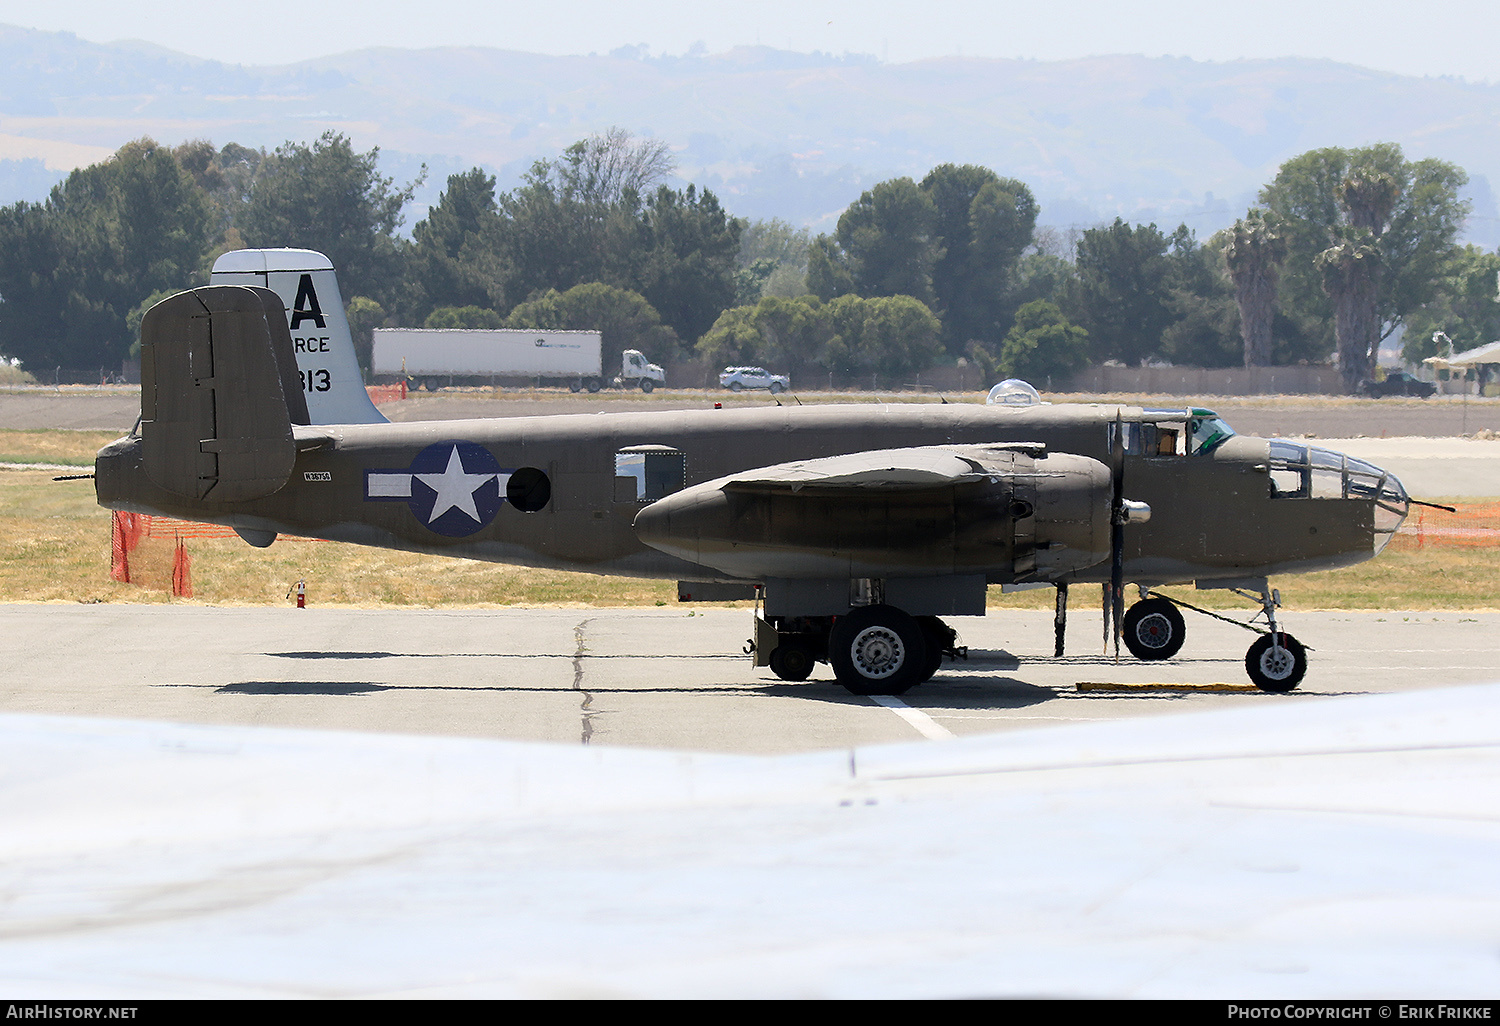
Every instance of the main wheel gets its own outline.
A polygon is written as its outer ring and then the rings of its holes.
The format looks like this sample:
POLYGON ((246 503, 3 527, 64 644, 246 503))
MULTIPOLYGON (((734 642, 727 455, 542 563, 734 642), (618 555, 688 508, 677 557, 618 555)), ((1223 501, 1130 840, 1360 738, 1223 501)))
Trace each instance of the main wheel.
POLYGON ((921 625, 913 617, 891 606, 876 605, 856 608, 835 622, 829 640, 829 660, 840 683, 852 693, 860 695, 899 695, 921 681, 928 665, 927 646, 921 625))
POLYGON ((1253 683, 1262 690, 1275 693, 1284 693, 1295 689, 1304 676, 1307 666, 1305 648, 1292 636, 1283 632, 1279 634, 1280 645, 1274 644, 1272 635, 1261 636, 1250 648, 1245 659, 1247 671, 1253 683))
POLYGON ((654 383, 651 379, 643 378, 639 381, 639 386, 642 392, 648 394, 652 392, 654 387, 654 383))
POLYGON ((816 660, 809 648, 797 641, 782 637, 768 659, 770 668, 780 679, 797 682, 805 681, 810 675, 815 665, 816 660))
POLYGON ((1185 626, 1183 618, 1175 604, 1164 598, 1148 598, 1135 603, 1125 614, 1123 621, 1123 639, 1130 652, 1140 660, 1164 660, 1172 657, 1180 650, 1185 638, 1185 626))

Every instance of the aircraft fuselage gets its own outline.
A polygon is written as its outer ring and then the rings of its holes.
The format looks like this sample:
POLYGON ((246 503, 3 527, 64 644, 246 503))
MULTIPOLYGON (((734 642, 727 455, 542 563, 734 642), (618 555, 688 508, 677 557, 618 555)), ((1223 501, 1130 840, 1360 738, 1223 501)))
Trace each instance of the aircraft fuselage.
MULTIPOLYGON (((100 503, 107 506, 225 524, 252 534, 281 533, 508 563, 648 577, 730 579, 737 577, 643 544, 634 525, 640 510, 675 492, 761 467, 890 449, 1039 442, 1049 454, 1084 456, 1108 467, 1115 425, 1174 425, 1164 412, 1103 405, 1012 407, 929 403, 925 404, 794 406, 295 428, 297 459, 286 484, 270 496, 216 503, 212 487, 202 499, 188 499, 156 485, 143 470, 141 438, 123 439, 100 452, 97 483, 100 503)), ((1287 497, 1273 485, 1269 440, 1233 436, 1209 452, 1159 451, 1153 444, 1123 456, 1123 493, 1152 507, 1151 520, 1126 531, 1125 579, 1137 583, 1248 578, 1346 565, 1378 552, 1377 505, 1372 494, 1287 497)), ((1108 560, 1047 579, 1107 581, 1108 560)), ((958 517, 966 499, 961 495, 926 510, 928 518, 958 517)), ((993 584, 1029 579, 1025 571, 992 568, 982 571, 993 584)))

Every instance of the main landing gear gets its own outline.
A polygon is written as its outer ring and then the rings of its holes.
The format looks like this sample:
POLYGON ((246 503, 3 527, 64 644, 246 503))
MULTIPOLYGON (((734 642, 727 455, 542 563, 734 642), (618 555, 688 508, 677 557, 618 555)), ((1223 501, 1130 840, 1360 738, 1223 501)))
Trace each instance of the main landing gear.
POLYGON ((1262 611, 1247 624, 1182 602, 1153 594, 1141 587, 1142 598, 1125 613, 1123 624, 1123 641, 1132 654, 1143 661, 1169 659, 1179 651, 1185 639, 1185 623, 1178 606, 1255 631, 1261 635, 1251 646, 1245 659, 1247 673, 1256 687, 1268 692, 1283 693, 1294 690, 1304 677, 1307 667, 1306 647, 1278 626, 1275 610, 1280 606, 1279 592, 1263 585, 1253 592, 1230 587, 1234 593, 1260 603, 1262 611), (1266 629, 1255 626, 1254 620, 1265 616, 1266 629))
POLYGON ((766 663, 779 678, 790 681, 805 681, 818 661, 830 662, 839 683, 856 695, 899 695, 934 676, 945 657, 967 657, 967 649, 956 645, 957 633, 936 616, 913 616, 891 605, 876 604, 857 607, 841 617, 778 618, 772 623, 762 620, 768 630, 757 628, 762 646, 773 640, 766 635, 774 630, 774 644, 766 663))

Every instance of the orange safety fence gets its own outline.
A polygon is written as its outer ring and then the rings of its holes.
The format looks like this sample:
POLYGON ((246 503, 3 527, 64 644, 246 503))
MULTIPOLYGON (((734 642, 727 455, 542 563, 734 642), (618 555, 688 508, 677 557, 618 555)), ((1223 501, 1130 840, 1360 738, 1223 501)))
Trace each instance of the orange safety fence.
MULTIPOLYGON (((112 519, 112 545, 111 578, 117 581, 160 590, 168 590, 174 595, 192 598, 191 560, 183 540, 185 533, 166 531, 163 521, 189 528, 209 528, 233 533, 228 529, 212 525, 194 524, 141 514, 116 511, 112 519)), ((219 536, 199 533, 190 535, 196 537, 219 536)))
POLYGON ((1456 512, 1451 513, 1441 509, 1413 505, 1407 518, 1390 543, 1392 549, 1414 550, 1432 546, 1455 547, 1500 547, 1500 502, 1456 504, 1456 512))
POLYGON ((112 518, 112 541, 111 580, 169 592, 175 595, 192 598, 191 557, 184 543, 185 539, 216 539, 237 537, 234 530, 226 526, 181 520, 163 516, 116 511, 112 518))
POLYGON ((407 385, 405 379, 394 384, 386 385, 373 385, 365 386, 372 402, 377 405, 388 402, 403 400, 407 398, 407 385))

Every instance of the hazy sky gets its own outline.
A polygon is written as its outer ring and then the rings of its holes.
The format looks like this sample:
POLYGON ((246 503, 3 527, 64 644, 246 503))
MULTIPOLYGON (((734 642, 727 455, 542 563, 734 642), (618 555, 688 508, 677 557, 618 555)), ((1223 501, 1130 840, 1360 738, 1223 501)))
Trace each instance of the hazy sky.
POLYGON ((379 0, 260 0, 256 3, 166 0, 141 5, 89 0, 50 0, 45 4, 0 0, 0 23, 72 33, 96 42, 138 38, 196 56, 247 64, 287 63, 370 46, 420 47, 474 45, 552 54, 604 53, 626 44, 646 44, 653 54, 682 54, 700 43, 711 53, 755 42, 787 50, 867 53, 894 63, 946 55, 1059 59, 1107 53, 1184 56, 1202 60, 1289 56, 1320 57, 1410 75, 1458 75, 1473 81, 1500 82, 1500 5, 1493 0, 1442 0, 1425 4, 1402 0, 1250 0, 1229 6, 1206 0, 1163 0, 1138 5, 1111 0, 1075 0, 1041 4, 1031 0, 754 0, 723 6, 692 0, 629 4, 613 0, 556 0, 522 3, 505 0, 428 0, 419 4, 379 0))

